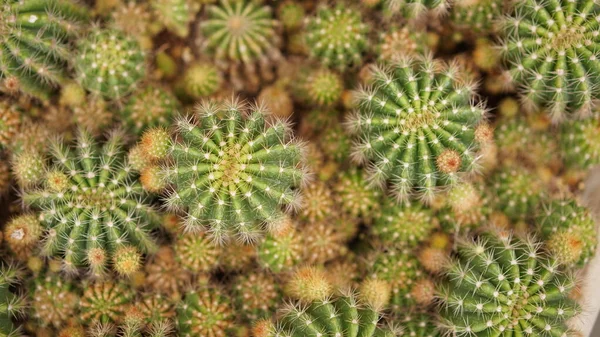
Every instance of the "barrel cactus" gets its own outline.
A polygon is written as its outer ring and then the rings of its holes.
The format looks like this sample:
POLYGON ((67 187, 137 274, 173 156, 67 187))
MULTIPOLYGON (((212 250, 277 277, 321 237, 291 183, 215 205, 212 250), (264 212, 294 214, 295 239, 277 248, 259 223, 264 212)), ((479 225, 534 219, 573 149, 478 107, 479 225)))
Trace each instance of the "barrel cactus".
POLYGON ((183 337, 200 336, 210 336, 221 337, 228 336, 227 332, 233 327, 234 318, 232 306, 222 290, 216 287, 204 286, 203 288, 186 293, 184 299, 179 304, 177 308, 177 323, 179 335, 183 337))
POLYGON ((406 200, 415 193, 429 201, 440 188, 457 182, 462 174, 474 171, 478 145, 482 140, 477 132, 477 128, 485 118, 486 110, 482 105, 473 103, 475 84, 458 80, 459 68, 454 65, 447 65, 426 56, 416 58, 402 57, 389 68, 374 67, 373 71, 374 83, 372 87, 360 90, 357 94, 359 105, 356 113, 349 119, 347 124, 356 136, 353 155, 357 162, 371 162, 368 171, 373 184, 383 185, 388 181, 399 200, 406 200))

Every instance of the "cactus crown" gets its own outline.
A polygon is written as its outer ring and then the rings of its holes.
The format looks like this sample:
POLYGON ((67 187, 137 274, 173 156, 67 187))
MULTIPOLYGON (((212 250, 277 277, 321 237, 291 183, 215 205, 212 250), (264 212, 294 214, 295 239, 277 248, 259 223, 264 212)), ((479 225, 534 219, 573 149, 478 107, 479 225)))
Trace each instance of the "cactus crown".
POLYGON ((203 102, 199 107, 195 118, 180 118, 177 122, 177 131, 180 141, 173 143, 171 154, 174 163, 165 169, 167 179, 175 185, 165 202, 174 209, 187 209, 184 225, 187 230, 196 230, 207 224, 209 232, 219 242, 234 234, 244 241, 255 241, 263 223, 272 224, 283 215, 281 207, 295 208, 299 201, 299 194, 294 188, 300 185, 306 176, 301 164, 303 145, 292 139, 289 124, 280 120, 268 121, 264 108, 257 106, 248 107, 235 101, 227 104, 219 104, 212 102, 203 102))
POLYGON ((430 199, 439 187, 450 185, 458 181, 459 173, 473 171, 476 158, 477 142, 475 135, 475 127, 484 118, 486 111, 482 106, 472 104, 475 87, 473 83, 464 83, 458 80, 459 68, 455 65, 445 65, 427 56, 418 58, 401 57, 389 68, 377 67, 373 69, 374 83, 372 87, 360 90, 357 94, 359 105, 357 113, 349 119, 348 124, 356 136, 353 155, 357 161, 372 161, 369 170, 370 177, 374 183, 381 185, 387 180, 391 180, 392 189, 400 200, 406 200, 415 191, 426 200, 430 199))
POLYGON ((447 266, 445 282, 441 289, 440 301, 441 326, 446 332, 459 336, 512 336, 516 335, 547 336, 566 336, 569 330, 565 322, 579 311, 578 305, 568 298, 569 292, 574 286, 574 281, 560 269, 560 265, 540 251, 538 244, 531 240, 523 240, 504 233, 485 232, 476 239, 459 243, 456 259, 447 266))
POLYGON ((157 248, 148 231, 160 224, 160 218, 154 209, 144 202, 145 197, 141 185, 137 182, 135 173, 129 168, 122 150, 122 136, 116 132, 109 135, 108 139, 101 147, 86 131, 79 131, 74 147, 67 145, 60 140, 54 140, 50 145, 53 162, 50 166, 41 186, 24 190, 22 199, 28 204, 40 210, 44 225, 48 230, 42 250, 45 255, 60 255, 64 257, 66 268, 72 270, 79 266, 89 265, 94 273, 102 273, 108 260, 117 248, 126 244, 134 245, 143 252, 152 252, 157 248))
POLYGON ((514 80, 522 85, 522 95, 525 102, 531 107, 548 107, 553 120, 558 121, 576 113, 585 114, 590 112, 592 100, 600 97, 599 77, 600 65, 597 53, 597 47, 600 42, 600 24, 596 19, 599 12, 594 0, 571 1, 567 0, 552 1, 524 0, 517 3, 514 10, 514 14, 507 19, 505 32, 507 36, 502 46, 514 80))

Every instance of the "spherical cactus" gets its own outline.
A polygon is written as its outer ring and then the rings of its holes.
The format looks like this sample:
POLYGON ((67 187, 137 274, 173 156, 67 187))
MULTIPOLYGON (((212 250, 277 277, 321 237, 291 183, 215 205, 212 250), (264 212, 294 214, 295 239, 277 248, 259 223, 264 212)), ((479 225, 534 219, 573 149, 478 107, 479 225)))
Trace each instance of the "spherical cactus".
POLYGON ((170 320, 174 318, 176 314, 175 309, 175 303, 168 297, 158 294, 150 292, 145 293, 136 301, 135 306, 145 318, 148 323, 152 322, 170 320))
POLYGON ((209 336, 222 337, 227 336, 227 331, 233 327, 234 319, 234 314, 228 299, 220 288, 213 287, 207 287, 186 293, 183 301, 179 303, 177 310, 178 331, 180 336, 184 337, 199 336, 209 336))
POLYGON ((304 202, 301 209, 300 215, 303 220, 310 223, 314 223, 319 222, 329 217, 331 217, 333 212, 335 212, 335 202, 332 191, 327 184, 317 181, 310 184, 303 189, 303 196, 304 202))
POLYGON ((370 185, 365 178, 364 170, 352 168, 349 170, 341 173, 338 177, 333 189, 338 203, 342 211, 352 217, 357 217, 369 223, 370 223, 374 215, 379 211, 382 200, 382 193, 375 187, 370 185))
POLYGON ((237 311, 242 317, 244 321, 252 322, 261 318, 270 317, 272 313, 276 308, 281 296, 278 284, 272 275, 267 272, 254 272, 249 274, 241 274, 234 279, 231 286, 235 307, 237 311))
POLYGON ((11 251, 21 260, 27 260, 32 254, 33 250, 39 242, 43 229, 38 218, 31 214, 25 214, 11 219, 6 225, 3 231, 4 235, 4 239, 11 251))
POLYGON ((69 1, 54 0, 42 1, 29 0, 25 1, 11 1, 2 1, 0 8, 0 20, 2 24, 0 42, 0 78, 6 86, 43 99, 47 99, 54 88, 66 79, 66 71, 70 58, 68 43, 73 40, 78 33, 82 25, 88 18, 84 9, 69 1), (10 86, 5 82, 13 82, 10 86))
POLYGON ((320 136, 317 140, 318 144, 321 148, 326 158, 331 159, 338 163, 342 164, 348 160, 350 156, 352 147, 352 141, 350 137, 339 122, 335 121, 334 123, 327 127, 326 131, 320 135, 320 136))
POLYGON ((135 247, 127 245, 119 247, 115 250, 112 263, 114 268, 118 275, 125 276, 131 276, 140 269, 143 263, 141 253, 135 247))
POLYGON ((424 54, 429 51, 426 34, 420 31, 411 29, 408 25, 400 28, 393 28, 389 31, 381 33, 379 42, 377 49, 378 61, 385 63, 391 63, 399 57, 406 56, 415 56, 420 54, 424 54))
POLYGON ((190 284, 192 276, 187 270, 183 269, 176 259, 174 251, 171 247, 163 246, 159 250, 150 260, 145 267, 146 275, 146 284, 153 292, 166 295, 170 298, 179 298, 184 288, 190 284))
POLYGON ((498 172, 490 178, 491 188, 489 192, 491 195, 490 201, 493 208, 501 211, 507 215, 513 221, 532 219, 537 213, 540 201, 543 197, 545 193, 544 186, 538 176, 531 172, 525 169, 517 167, 512 169, 507 167, 498 172))
POLYGON ((303 242, 303 261, 312 265, 320 265, 344 255, 349 251, 346 245, 346 237, 335 224, 329 221, 320 223, 312 223, 302 228, 300 232, 303 242))
POLYGON ((600 40, 599 28, 596 18, 600 13, 593 0, 585 0, 574 3, 569 0, 546 2, 534 0, 526 0, 515 3, 514 14, 507 18, 505 33, 506 37, 502 46, 505 57, 511 68, 510 72, 514 80, 522 87, 521 94, 526 105, 533 107, 547 107, 553 120, 560 121, 571 115, 584 115, 590 112, 592 101, 600 97, 600 90, 598 72, 600 65, 595 49, 600 40))
POLYGON ((267 79, 273 76, 270 69, 272 63, 279 61, 281 54, 279 50, 280 37, 277 31, 278 21, 274 20, 271 8, 248 0, 239 1, 225 0, 220 0, 218 4, 207 6, 207 18, 200 23, 200 28, 204 38, 201 46, 208 54, 212 55, 215 61, 228 68, 234 85, 239 89, 243 88, 240 82, 242 77, 251 83, 244 89, 257 85, 260 81, 259 76, 267 79))
POLYGON ((292 268, 301 262, 303 254, 302 237, 296 228, 296 224, 289 218, 283 220, 276 231, 269 233, 259 245, 257 249, 258 253, 258 261, 261 266, 270 270, 276 273, 292 268))
POLYGON ((496 336, 503 337, 519 335, 528 336, 568 336, 570 331, 565 322, 579 312, 579 307, 568 296, 575 283, 568 275, 564 273, 554 259, 546 256, 541 252, 537 243, 530 240, 523 240, 504 233, 485 232, 477 238, 459 243, 456 258, 446 267, 445 278, 440 286, 439 300, 440 325, 443 332, 457 336, 496 336))
POLYGON ((257 255, 257 247, 253 245, 238 242, 234 242, 225 249, 222 249, 219 258, 219 266, 221 270, 228 272, 236 272, 243 271, 254 268, 257 255))
POLYGON ((344 88, 341 77, 336 73, 327 69, 308 69, 307 71, 300 74, 297 82, 295 82, 293 87, 295 96, 300 100, 310 105, 323 106, 329 106, 333 105, 339 101, 344 88))
POLYGON ((9 337, 16 337, 22 335, 22 331, 12 322, 12 318, 19 317, 25 310, 26 305, 25 298, 17 295, 11 292, 11 285, 15 284, 18 280, 20 275, 19 270, 13 266, 4 265, 0 267, 0 334, 9 337))
POLYGON ((194 99, 198 99, 209 96, 218 91, 222 84, 223 80, 222 75, 213 63, 202 62, 194 63, 185 69, 181 82, 183 89, 187 95, 194 99))
POLYGON ((398 319, 398 322, 402 332, 399 335, 399 337, 437 337, 441 336, 439 329, 435 326, 435 322, 433 318, 428 314, 424 313, 409 313, 401 315, 398 319))
POLYGON ((96 29, 80 42, 78 53, 75 60, 75 66, 78 80, 84 88, 107 99, 121 99, 135 89, 139 81, 145 77, 146 73, 145 56, 136 40, 115 29, 96 29))
POLYGON ((490 213, 489 198, 485 193, 483 184, 477 185, 465 182, 454 186, 450 189, 444 199, 444 206, 439 213, 438 216, 445 231, 451 233, 458 233, 462 231, 477 227, 486 222, 487 216, 490 213))
MULTIPOLYGON (((295 283, 306 283, 307 291, 312 292, 309 297, 302 296, 298 302, 289 303, 282 309, 280 317, 276 325, 267 321, 262 321, 253 328, 254 337, 273 337, 278 336, 287 337, 300 335, 309 337, 328 336, 338 336, 342 337, 359 336, 369 337, 373 336, 390 337, 395 335, 390 329, 378 326, 378 322, 381 317, 380 312, 385 306, 389 297, 389 287, 384 283, 377 281, 368 281, 362 285, 358 294, 350 291, 334 295, 332 287, 328 286, 324 275, 316 274, 309 278, 300 276, 290 281, 290 287, 295 283), (314 287, 319 285, 324 285, 318 289, 314 287)), ((302 269, 299 273, 306 273, 302 269)))
POLYGON ((95 282, 84 286, 84 292, 80 304, 80 318, 87 323, 111 323, 120 322, 123 318, 126 309, 133 301, 135 292, 123 283, 116 283, 112 281, 106 281, 102 282, 95 282))
POLYGON ((32 316, 39 321, 40 326, 52 326, 55 328, 59 328, 72 319, 76 313, 79 306, 80 296, 80 292, 74 284, 68 281, 63 280, 57 275, 48 274, 39 277, 35 280, 32 292, 32 316))
POLYGON ((543 206, 540 214, 537 218, 539 229, 542 234, 542 239, 546 241, 546 244, 551 256, 562 264, 584 266, 594 255, 596 251, 597 241, 597 234, 595 222, 589 210, 584 207, 579 205, 576 200, 567 200, 561 200, 553 201, 543 206))
POLYGON ((347 7, 341 4, 339 4, 334 7, 329 7, 323 4, 318 8, 315 16, 306 19, 305 32, 306 43, 310 51, 310 55, 324 66, 342 71, 345 71, 350 65, 360 65, 362 62, 363 53, 367 47, 367 39, 368 27, 362 20, 361 15, 359 10, 347 7))
POLYGON ((451 0, 385 0, 389 13, 401 15, 408 18, 414 18, 421 19, 427 12, 431 12, 435 15, 438 16, 445 13, 450 6, 451 0))
POLYGON ((297 3, 293 1, 286 1, 279 4, 277 10, 278 17, 282 24, 284 28, 288 31, 293 31, 299 29, 302 25, 303 20, 305 16, 305 10, 302 4, 297 3))
POLYGON ((504 2, 501 0, 459 0, 454 2, 451 16, 453 25, 462 31, 477 34, 487 34, 495 32, 498 30, 497 23, 502 18, 504 7, 504 2))
POLYGON ((262 89, 257 99, 257 101, 266 106, 268 110, 272 112, 276 116, 282 118, 287 118, 291 116, 293 112, 294 108, 292 98, 286 89, 281 85, 275 84, 262 89))
POLYGON ((383 184, 390 179, 392 189, 400 200, 404 200, 416 192, 426 200, 430 200, 439 187, 450 185, 458 181, 461 173, 472 172, 475 161, 478 143, 474 130, 487 113, 483 107, 472 103, 475 85, 457 80, 459 69, 454 65, 447 66, 428 57, 413 59, 404 57, 387 70, 379 68, 374 69, 375 80, 372 88, 360 91, 358 95, 359 105, 358 111, 347 123, 357 135, 354 153, 356 160, 362 162, 372 160, 369 170, 370 177, 375 183, 383 184))
POLYGON ((423 207, 418 204, 414 204, 399 205, 394 201, 388 198, 383 203, 382 210, 374 218, 372 230, 376 236, 386 245, 397 245, 412 248, 417 246, 428 238, 431 233, 438 223, 438 221, 429 209, 423 207))
POLYGON ((67 270, 73 270, 81 266, 89 266, 94 274, 101 274, 117 248, 126 244, 134 246, 142 252, 155 252, 156 245, 149 231, 160 224, 161 219, 152 206, 144 202, 144 194, 141 186, 136 180, 136 176, 127 164, 122 148, 122 136, 117 133, 112 133, 101 147, 86 131, 79 131, 75 146, 70 146, 57 139, 51 143, 51 153, 54 163, 48 168, 42 186, 26 189, 22 196, 25 203, 41 211, 42 224, 48 229, 42 247, 42 253, 49 256, 58 255, 63 256, 67 270))
POLYGON ((172 209, 185 209, 187 213, 183 223, 187 230, 197 230, 207 225, 210 235, 219 242, 233 235, 244 241, 253 241, 260 235, 262 224, 271 225, 284 214, 281 207, 294 208, 298 201, 299 193, 292 188, 301 185, 306 175, 301 165, 303 145, 292 139, 289 125, 279 119, 267 123, 265 112, 259 107, 248 108, 236 102, 228 104, 218 104, 211 102, 203 102, 194 120, 182 118, 177 121, 177 134, 183 141, 172 144, 172 163, 165 170, 166 179, 174 185, 166 200, 167 206, 172 209))
POLYGON ((13 158, 12 165, 12 170, 15 176, 17 183, 23 188, 28 188, 35 185, 43 180, 44 172, 44 158, 38 151, 32 150, 26 150, 25 152, 19 153, 13 158))
POLYGON ((568 168, 586 170, 600 163, 600 143, 597 136, 600 129, 600 118, 596 117, 580 121, 569 121, 561 125, 559 143, 561 156, 565 164, 568 168))
POLYGON ((182 267, 194 274, 205 273, 209 272, 217 267, 218 258, 220 251, 219 247, 216 246, 214 242, 209 239, 205 233, 200 232, 198 233, 190 233, 180 236, 175 243, 174 246, 175 255, 177 260, 182 267))
POLYGON ((172 115, 180 109, 180 105, 176 97, 168 90, 155 85, 149 85, 138 92, 133 94, 122 111, 121 115, 127 127, 132 130, 135 134, 140 135, 146 129, 151 127, 164 126, 168 125, 172 115))
POLYGON ((155 15, 162 25, 179 37, 184 38, 188 36, 190 23, 194 20, 196 14, 199 9, 200 5, 192 1, 186 0, 153 0, 149 2, 154 11, 155 15))

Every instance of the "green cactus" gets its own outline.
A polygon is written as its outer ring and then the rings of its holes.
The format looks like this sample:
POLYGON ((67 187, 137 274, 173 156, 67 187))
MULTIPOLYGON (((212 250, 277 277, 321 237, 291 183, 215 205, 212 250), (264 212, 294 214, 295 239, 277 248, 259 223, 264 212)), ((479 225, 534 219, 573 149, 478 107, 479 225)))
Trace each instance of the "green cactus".
POLYGON ((89 91, 110 100, 123 98, 134 90, 139 82, 146 76, 145 56, 138 42, 133 38, 116 29, 95 29, 84 39, 79 44, 75 64, 77 78, 82 86, 89 91))
POLYGON ((596 117, 580 121, 572 121, 566 122, 561 125, 559 143, 561 156, 565 164, 568 168, 586 170, 600 163, 600 142, 598 142, 598 134, 600 130, 600 118, 596 117))
POLYGON ((9 265, 2 265, 0 268, 0 335, 8 337, 14 337, 21 336, 21 329, 12 322, 12 318, 19 317, 25 310, 26 305, 25 298, 17 295, 11 292, 11 286, 15 284, 20 278, 20 272, 16 267, 9 265))
POLYGON ((496 32, 499 28, 497 24, 504 13, 504 0, 459 0, 454 2, 452 9, 451 19, 453 24, 462 31, 471 32, 475 34, 488 34, 496 32))
POLYGON ((282 205, 292 209, 299 203, 298 192, 293 189, 303 182, 305 173, 301 165, 303 145, 292 139, 289 125, 280 120, 267 121, 264 109, 256 106, 250 108, 233 101, 227 104, 204 102, 199 106, 195 119, 180 118, 176 123, 178 136, 183 142, 173 143, 171 154, 172 162, 164 171, 166 179, 175 186, 166 199, 166 206, 171 209, 185 209, 187 213, 182 225, 189 230, 197 230, 207 225, 210 235, 218 242, 234 235, 245 241, 254 241, 260 234, 264 223, 267 227, 283 216, 282 205))
POLYGON ((141 135, 144 130, 151 127, 164 126, 168 126, 172 115, 176 113, 181 107, 176 97, 168 90, 159 86, 153 85, 149 85, 131 96, 124 108, 120 113, 125 125, 137 135, 141 135))
POLYGON ((238 275, 233 281, 231 285, 236 312, 240 315, 243 321, 252 322, 262 318, 269 317, 276 308, 281 296, 279 287, 273 275, 267 272, 251 272, 251 273, 238 275))
POLYGON ((581 267, 585 266, 594 255, 596 251, 597 241, 597 234, 596 225, 593 217, 589 211, 584 207, 579 205, 576 200, 564 199, 566 200, 556 200, 544 205, 543 209, 537 219, 539 229, 550 253, 556 260, 563 264, 570 265, 577 265, 581 267))
POLYGON ((387 10, 392 14, 402 15, 404 17, 421 19, 426 13, 430 12, 436 15, 440 15, 446 13, 446 12, 450 6, 451 0, 384 0, 387 4, 387 10))
POLYGON ((145 285, 154 293, 162 294, 166 295, 170 298, 179 298, 184 288, 190 284, 193 275, 185 269, 177 262, 174 251, 170 246, 163 246, 158 251, 146 265, 145 270, 146 274, 145 285))
POLYGON ((277 11, 278 17, 286 31, 295 31, 301 27, 305 16, 305 10, 302 4, 291 1, 284 1, 278 5, 277 11))
POLYGON ((246 89, 239 82, 243 76, 253 85, 257 85, 260 81, 259 76, 268 78, 273 76, 270 70, 271 64, 280 60, 282 56, 279 49, 280 37, 277 31, 278 21, 274 19, 271 8, 249 0, 220 0, 218 4, 207 6, 207 18, 200 23, 200 28, 204 37, 201 48, 214 58, 215 62, 229 69, 232 81, 235 87, 239 89, 246 89))
POLYGON ((333 187, 337 201, 342 211, 351 217, 363 219, 365 222, 370 223, 374 215, 378 213, 381 207, 382 199, 382 193, 376 188, 368 184, 363 169, 352 168, 347 171, 341 173, 337 178, 337 180, 333 187))
POLYGON ((67 78, 67 69, 70 59, 70 52, 68 43, 73 40, 82 28, 81 26, 88 20, 87 12, 82 8, 69 1, 53 0, 42 1, 38 0, 1 0, 0 7, 0 79, 9 87, 42 99, 48 99, 51 92, 67 78))
POLYGON ((200 7, 195 1, 183 0, 151 0, 150 5, 154 11, 155 15, 162 25, 179 37, 184 38, 188 36, 189 32, 189 27, 200 7))
POLYGON ((571 332, 565 322, 580 311, 578 305, 569 298, 569 292, 575 285, 574 280, 562 271, 560 265, 551 257, 546 256, 535 241, 516 238, 506 233, 483 232, 479 237, 459 243, 456 259, 447 266, 444 279, 440 286, 439 302, 440 325, 443 332, 457 336, 496 336, 500 337, 517 336, 567 336, 571 332))
POLYGON ((335 7, 329 7, 325 5, 319 6, 316 15, 307 19, 305 27, 305 35, 306 43, 309 49, 311 57, 315 59, 326 67, 336 69, 343 72, 352 65, 357 66, 362 63, 363 54, 367 47, 367 40, 366 36, 369 30, 367 25, 362 20, 361 15, 359 10, 347 7, 338 3, 335 7))
POLYGON ((233 327, 234 319, 234 314, 228 299, 220 288, 212 287, 208 286, 201 289, 191 291, 185 294, 184 300, 178 304, 177 311, 177 328, 179 335, 183 337, 200 336, 226 336, 227 331, 233 327))
POLYGON ((317 141, 323 152, 326 157, 333 160, 338 163, 345 163, 349 158, 351 153, 352 145, 351 138, 343 128, 341 124, 336 122, 328 126, 325 132, 321 134, 317 141))
POLYGON ((220 251, 213 241, 211 241, 203 231, 198 233, 190 233, 181 235, 174 244, 174 248, 176 259, 182 267, 194 274, 206 273, 216 269, 220 251))
POLYGON ((513 79, 521 88, 521 95, 526 105, 532 108, 545 107, 554 121, 561 121, 571 116, 589 115, 593 100, 600 98, 600 62, 596 55, 597 46, 600 41, 600 37, 597 33, 600 28, 596 18, 600 12, 594 0, 585 0, 577 1, 563 0, 544 2, 533 0, 524 0, 516 3, 513 13, 505 22, 505 40, 501 45, 513 79))
POLYGON ((335 215, 335 200, 331 188, 326 184, 319 181, 309 183, 302 191, 304 200, 300 214, 302 220, 309 223, 318 223, 335 215))
POLYGON ((98 281, 84 285, 84 292, 80 302, 80 319, 87 323, 118 323, 122 320, 128 306, 133 303, 135 292, 125 284, 120 282, 109 281, 98 281))
POLYGON ((42 224, 48 229, 42 247, 42 253, 49 256, 59 255, 63 257, 67 269, 73 271, 78 267, 89 265, 93 274, 102 274, 116 249, 127 244, 135 246, 142 252, 154 252, 157 247, 149 231, 158 226, 161 220, 158 214, 151 205, 144 202, 144 194, 140 185, 136 180, 136 174, 128 166, 122 149, 123 138, 118 132, 110 134, 107 141, 101 146, 85 131, 79 131, 75 145, 70 146, 60 140, 51 141, 51 156, 55 162, 48 167, 41 186, 26 189, 22 196, 25 203, 40 211, 42 224))
POLYGON ((515 221, 531 219, 537 214, 539 204, 545 195, 544 185, 538 176, 526 169, 517 166, 513 168, 506 167, 497 172, 494 176, 490 177, 490 188, 488 192, 491 196, 490 201, 493 208, 502 212, 512 220, 515 221))
POLYGON ((486 223, 487 218, 491 210, 490 203, 490 197, 484 192, 485 185, 466 182, 453 186, 448 192, 444 199, 444 206, 437 215, 445 232, 450 233, 460 233, 477 227, 486 223))
POLYGON ((55 328, 59 328, 63 326, 72 319, 78 310, 80 299, 80 290, 72 282, 61 279, 59 275, 51 273, 47 273, 40 276, 35 279, 31 293, 32 298, 31 302, 32 316, 39 321, 41 327, 50 326, 55 328))
POLYGON ((398 318, 398 322, 402 332, 399 335, 399 337, 437 337, 441 336, 439 329, 435 325, 434 319, 428 314, 424 313, 409 313, 403 315, 398 318))
POLYGON ((392 190, 400 200, 405 200, 416 192, 422 198, 429 201, 440 187, 455 184, 459 179, 460 174, 473 171, 479 141, 475 129, 485 116, 486 112, 482 105, 472 104, 475 86, 458 80, 459 69, 453 65, 448 66, 440 61, 435 61, 429 56, 414 59, 403 57, 389 69, 373 68, 374 83, 373 87, 362 90, 357 95, 359 103, 358 112, 348 120, 348 125, 357 136, 353 155, 358 162, 372 161, 368 171, 373 183, 381 185, 390 180, 392 190))
POLYGON ((258 262, 263 268, 267 268, 273 272, 278 273, 292 268, 299 264, 302 260, 303 249, 302 242, 302 238, 296 227, 295 222, 288 218, 282 220, 282 224, 278 226, 278 230, 269 233, 257 247, 258 262))
POLYGON ((182 78, 182 87, 186 94, 195 99, 198 99, 212 95, 221 87, 223 80, 222 76, 217 68, 212 63, 202 62, 194 63, 187 67, 182 78))
POLYGON ((3 230, 5 242, 12 252, 19 260, 24 261, 30 257, 39 243, 43 230, 39 220, 34 214, 22 214, 22 215, 12 218, 5 226, 3 230))
POLYGON ((402 246, 410 248, 414 248, 427 239, 438 223, 437 219, 433 216, 432 211, 417 204, 411 204, 399 205, 393 200, 387 198, 382 204, 382 209, 378 214, 374 216, 373 227, 373 232, 384 244, 402 246))
POLYGON ((348 253, 348 247, 346 246, 347 234, 343 232, 343 228, 329 218, 327 221, 316 223, 311 223, 302 228, 299 234, 302 238, 303 256, 302 261, 311 265, 320 265, 345 255, 348 253))
POLYGON ((394 27, 380 34, 379 42, 376 48, 378 60, 384 63, 391 63, 399 57, 404 56, 414 56, 429 52, 429 47, 427 41, 427 35, 422 31, 411 29, 410 25, 401 27, 394 27))
POLYGON ((336 73, 328 69, 307 69, 306 72, 302 71, 293 87, 294 95, 300 100, 310 105, 321 106, 329 106, 333 105, 339 101, 341 97, 344 88, 341 77, 336 73))
POLYGON ((151 292, 144 292, 138 299, 134 305, 144 317, 147 323, 161 321, 172 320, 175 316, 175 304, 173 300, 163 295, 151 292))

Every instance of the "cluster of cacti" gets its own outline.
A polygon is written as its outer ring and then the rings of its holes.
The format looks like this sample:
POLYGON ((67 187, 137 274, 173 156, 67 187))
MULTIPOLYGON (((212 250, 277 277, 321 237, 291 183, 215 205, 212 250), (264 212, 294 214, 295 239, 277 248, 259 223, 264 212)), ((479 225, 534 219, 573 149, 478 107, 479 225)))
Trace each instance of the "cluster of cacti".
POLYGON ((596 0, 280 0, 0 0, 0 336, 118 337, 551 337, 586 336, 588 315, 574 317, 598 299, 588 295, 598 242, 597 166, 600 162, 600 7, 596 0))

